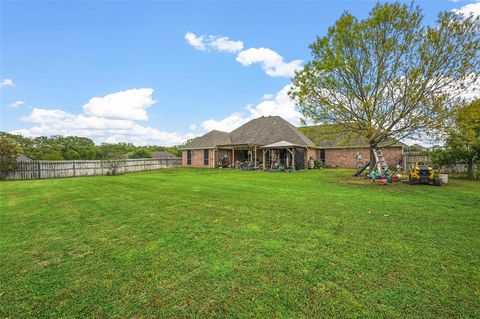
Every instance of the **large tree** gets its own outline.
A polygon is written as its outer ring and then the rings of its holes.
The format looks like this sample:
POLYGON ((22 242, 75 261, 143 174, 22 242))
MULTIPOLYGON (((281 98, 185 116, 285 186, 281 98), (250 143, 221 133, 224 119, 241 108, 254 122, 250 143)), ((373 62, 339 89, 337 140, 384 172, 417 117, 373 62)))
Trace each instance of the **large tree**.
MULTIPOLYGON (((366 19, 360 20, 348 13, 344 13, 328 30, 326 35, 318 38, 310 47, 313 57, 294 77, 290 95, 297 103, 305 118, 317 123, 337 123, 334 127, 348 134, 363 136, 368 141, 371 150, 392 140, 416 137, 439 130, 455 106, 461 104, 462 94, 479 79, 480 18, 462 16, 449 12, 440 13, 434 26, 424 26, 421 10, 418 6, 395 3, 376 4, 366 19)), ((371 151, 371 166, 375 162, 371 151)))

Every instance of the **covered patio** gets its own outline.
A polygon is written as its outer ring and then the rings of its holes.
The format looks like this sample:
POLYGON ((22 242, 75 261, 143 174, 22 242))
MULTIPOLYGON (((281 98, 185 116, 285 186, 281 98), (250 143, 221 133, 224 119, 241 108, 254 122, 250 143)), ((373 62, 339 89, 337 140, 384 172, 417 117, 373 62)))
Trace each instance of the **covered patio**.
POLYGON ((215 149, 215 153, 218 154, 216 159, 219 166, 226 167, 225 164, 226 162, 229 168, 245 169, 257 169, 259 165, 257 155, 257 151, 259 151, 258 145, 248 144, 240 145, 225 145, 219 146, 215 149))
POLYGON ((257 145, 249 144, 243 145, 233 145, 232 149, 233 155, 233 160, 234 168, 247 170, 248 169, 257 169, 258 165, 257 153, 258 147, 257 145))
POLYGON ((294 171, 298 169, 303 169, 305 165, 305 147, 289 142, 285 141, 281 141, 275 143, 269 144, 262 147, 263 155, 263 170, 272 171, 281 171, 285 169, 290 169, 294 171))

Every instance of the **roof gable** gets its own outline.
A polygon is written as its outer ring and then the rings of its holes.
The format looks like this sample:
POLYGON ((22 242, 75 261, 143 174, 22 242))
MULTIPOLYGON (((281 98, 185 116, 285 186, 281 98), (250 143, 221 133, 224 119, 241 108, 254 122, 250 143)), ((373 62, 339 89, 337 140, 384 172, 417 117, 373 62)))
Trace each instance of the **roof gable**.
POLYGON ((152 153, 152 158, 160 159, 165 158, 174 158, 177 156, 169 152, 165 151, 155 151, 153 152, 152 153))
POLYGON ((182 148, 187 149, 196 149, 209 148, 213 148, 219 145, 227 145, 231 144, 230 133, 220 131, 216 130, 212 130, 204 135, 193 139, 189 142, 185 144, 182 148))
POLYGON ((261 146, 274 143, 281 141, 286 141, 301 146, 313 146, 314 144, 309 138, 302 133, 294 126, 279 116, 270 116, 266 117, 261 117, 250 121, 231 132, 231 140, 232 144, 252 144, 261 146))

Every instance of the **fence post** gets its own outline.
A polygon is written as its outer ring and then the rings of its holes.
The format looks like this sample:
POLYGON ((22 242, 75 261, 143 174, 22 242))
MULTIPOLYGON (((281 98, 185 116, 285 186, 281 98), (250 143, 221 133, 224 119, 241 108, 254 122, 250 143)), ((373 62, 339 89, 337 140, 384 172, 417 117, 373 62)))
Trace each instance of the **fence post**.
POLYGON ((76 175, 76 172, 75 161, 74 159, 72 163, 73 165, 73 177, 77 176, 76 175))
POLYGON ((42 178, 41 177, 41 168, 40 161, 38 161, 37 164, 37 171, 38 179, 42 178))

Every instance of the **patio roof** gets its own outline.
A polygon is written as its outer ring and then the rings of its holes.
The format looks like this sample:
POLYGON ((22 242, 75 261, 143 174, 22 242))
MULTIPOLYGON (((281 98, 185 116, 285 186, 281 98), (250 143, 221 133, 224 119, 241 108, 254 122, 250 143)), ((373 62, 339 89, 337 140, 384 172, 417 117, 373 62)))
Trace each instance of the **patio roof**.
POLYGON ((262 146, 262 148, 285 148, 298 147, 299 145, 283 140, 281 141, 270 144, 262 146))

